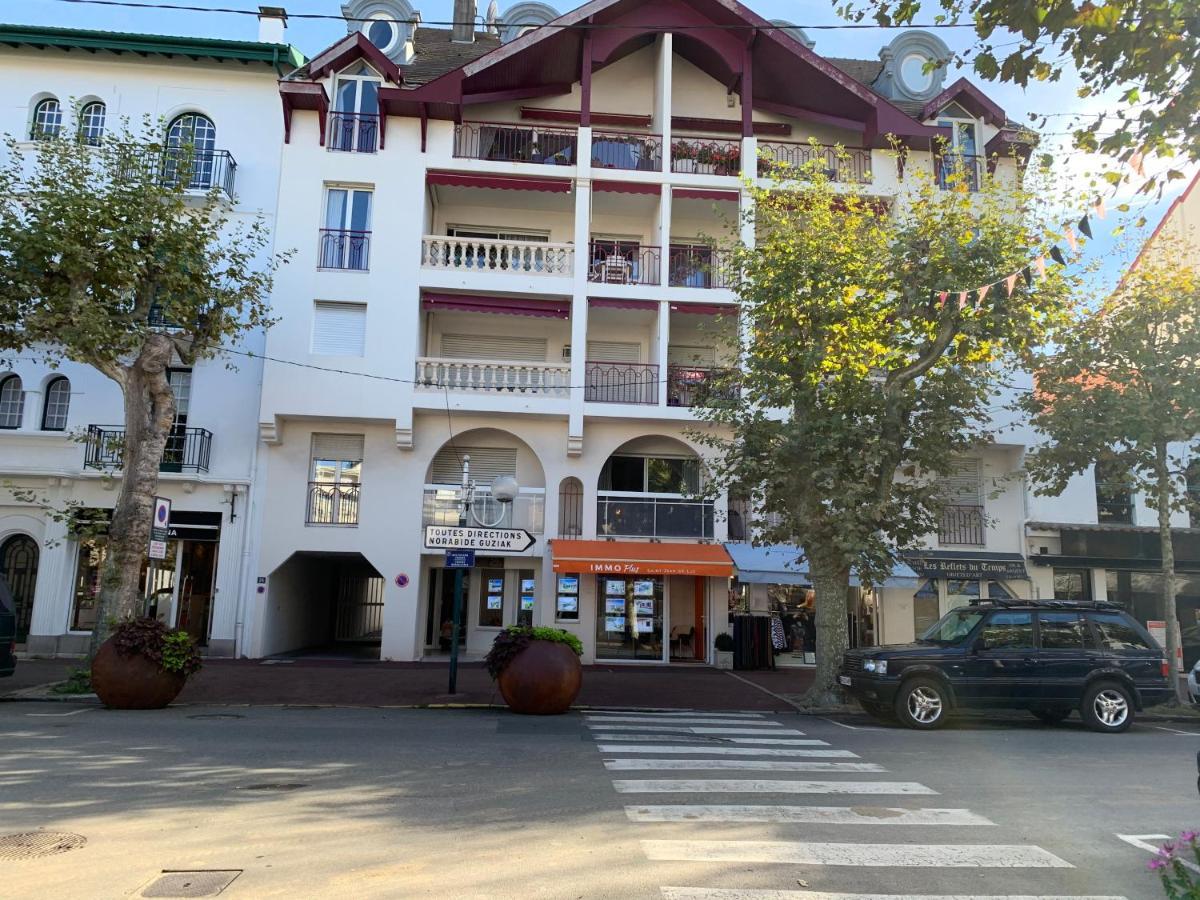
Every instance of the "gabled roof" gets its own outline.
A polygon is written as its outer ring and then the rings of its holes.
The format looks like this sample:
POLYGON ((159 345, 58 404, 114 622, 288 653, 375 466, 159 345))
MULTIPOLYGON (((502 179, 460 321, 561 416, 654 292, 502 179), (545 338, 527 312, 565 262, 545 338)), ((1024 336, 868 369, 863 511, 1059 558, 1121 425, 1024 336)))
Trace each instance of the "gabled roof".
POLYGON ((919 116, 923 119, 934 118, 949 103, 956 102, 973 115, 996 127, 1004 127, 1008 121, 1004 110, 987 96, 977 87, 965 78, 960 78, 926 103, 919 116))
POLYGON ((310 60, 306 68, 308 77, 316 81, 333 72, 340 71, 356 60, 364 60, 392 82, 398 85, 403 81, 399 67, 377 47, 360 31, 355 31, 332 45, 310 60))

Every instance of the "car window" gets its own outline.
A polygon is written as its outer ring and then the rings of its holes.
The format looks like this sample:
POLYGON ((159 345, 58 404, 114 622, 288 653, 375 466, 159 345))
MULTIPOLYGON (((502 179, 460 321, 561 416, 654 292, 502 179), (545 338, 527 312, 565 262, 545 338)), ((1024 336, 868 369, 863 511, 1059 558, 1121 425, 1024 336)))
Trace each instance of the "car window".
POLYGON ((1003 611, 994 613, 983 626, 980 636, 984 642, 984 648, 989 650, 1034 648, 1032 612, 1003 611))
POLYGON ((1091 620, 1097 631, 1102 649, 1115 651, 1144 650, 1156 649, 1133 627, 1120 614, 1092 614, 1091 620))
POLYGON ((984 614, 978 611, 961 609, 951 611, 941 618, 921 635, 921 640, 941 644, 949 644, 957 642, 967 636, 979 622, 984 614))
POLYGON ((1085 632, 1084 624, 1078 613, 1070 612, 1042 612, 1038 614, 1041 644, 1042 649, 1065 649, 1080 650, 1084 648, 1085 632))

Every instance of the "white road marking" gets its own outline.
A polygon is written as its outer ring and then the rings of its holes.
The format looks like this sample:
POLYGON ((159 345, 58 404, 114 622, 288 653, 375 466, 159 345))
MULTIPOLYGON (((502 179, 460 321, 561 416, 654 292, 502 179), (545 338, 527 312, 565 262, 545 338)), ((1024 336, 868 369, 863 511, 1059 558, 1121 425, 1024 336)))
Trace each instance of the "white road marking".
POLYGON ((636 725, 602 721, 587 721, 586 727, 593 730, 606 730, 628 732, 664 732, 694 734, 736 734, 769 736, 776 735, 803 735, 804 732, 780 727, 768 728, 762 727, 770 723, 757 723, 752 727, 721 727, 674 725, 650 725, 640 724, 636 725))
POLYGON ((627 817, 634 822, 718 822, 741 823, 794 823, 833 825, 994 826, 993 822, 966 809, 944 809, 930 808, 910 809, 894 807, 862 806, 848 807, 826 806, 738 805, 631 805, 625 807, 627 817))
MULTIPOLYGON (((744 766, 749 769, 761 768, 766 769, 778 768, 782 771, 787 771, 790 764, 801 764, 802 761, 786 759, 752 760, 740 759, 710 760, 699 760, 688 758, 649 760, 638 757, 627 759, 606 760, 606 762, 629 764, 629 768, 637 768, 644 763, 670 763, 674 764, 663 768, 739 768, 744 766), (727 763, 728 766, 711 765, 716 763, 727 763), (699 765, 706 762, 710 765, 699 765)), ((859 759, 858 755, 851 751, 839 750, 817 750, 806 750, 803 754, 805 761, 812 759, 859 759)))
POLYGON ((698 770, 725 770, 791 772, 803 771, 808 772, 861 772, 880 773, 888 771, 876 763, 844 763, 817 761, 768 760, 714 760, 668 759, 659 760, 634 758, 628 759, 605 760, 604 765, 610 771, 698 770))
MULTIPOLYGON (((803 756, 812 755, 803 748, 735 747, 712 745, 662 745, 640 744, 597 744, 598 750, 605 753, 646 753, 709 754, 739 756, 803 756)), ((827 746, 825 742, 814 740, 810 744, 827 746)))
POLYGON ((661 887, 663 900, 1126 900, 1124 896, 1034 895, 962 895, 862 894, 760 889, 732 889, 677 887, 661 887))
POLYGON ((665 734, 653 734, 597 733, 592 736, 597 741, 624 742, 672 742, 692 744, 703 746, 727 746, 731 744, 792 746, 813 746, 824 743, 805 738, 790 739, 786 738, 749 738, 725 736, 665 734))
POLYGON ((785 745, 812 745, 814 742, 810 739, 790 739, 786 738, 780 739, 774 738, 742 737, 732 736, 719 739, 738 744, 762 744, 785 745))
POLYGON ((612 716, 605 717, 587 716, 585 722, 598 724, 613 723, 670 725, 678 726, 683 725, 703 725, 728 726, 755 725, 770 726, 772 723, 704 716, 680 718, 644 717, 612 716))
POLYGON ((854 781, 830 781, 711 779, 646 779, 642 780, 613 780, 613 786, 618 793, 795 793, 820 794, 935 795, 936 791, 922 784, 913 782, 854 781))
POLYGON ((642 840, 641 844, 648 859, 657 860, 746 863, 750 862, 837 866, 969 868, 1074 868, 1071 864, 1039 847, 1028 845, 982 845, 736 841, 670 840, 642 840))
POLYGON ((26 713, 26 717, 63 717, 72 716, 91 711, 92 707, 85 707, 85 708, 73 710, 68 712, 56 713, 26 713))
MULTIPOLYGON (((1133 846, 1146 851, 1154 855, 1158 854, 1159 846, 1148 841, 1157 841, 1164 842, 1170 840, 1169 835, 1158 834, 1132 835, 1116 834, 1118 838, 1133 846)), ((1192 871, 1200 873, 1200 866, 1183 858, 1176 857, 1181 864, 1192 871)))
POLYGON ((860 730, 860 727, 856 726, 852 726, 829 718, 821 717, 823 721, 851 730, 860 730))
POLYGON ((1200 733, 1185 731, 1158 726, 1152 726, 1153 728, 1178 735, 1193 736, 1200 736, 1200 733))
POLYGON ((589 716, 621 716, 644 717, 675 717, 716 716, 740 719, 762 719, 764 714, 756 712, 708 712, 701 710, 655 711, 599 710, 589 710, 585 713, 589 716))
MULTIPOLYGON (((698 734, 723 734, 766 735, 791 735, 800 736, 806 733, 802 731, 778 727, 774 730, 743 729, 718 727, 692 727, 691 731, 698 734)), ((772 723, 761 723, 765 725, 772 723)))

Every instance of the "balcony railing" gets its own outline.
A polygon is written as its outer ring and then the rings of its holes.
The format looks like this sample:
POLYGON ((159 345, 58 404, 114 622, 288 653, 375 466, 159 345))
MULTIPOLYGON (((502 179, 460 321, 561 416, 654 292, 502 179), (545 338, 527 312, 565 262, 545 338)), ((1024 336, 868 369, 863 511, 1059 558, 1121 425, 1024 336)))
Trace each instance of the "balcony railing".
MULTIPOLYGON (((485 491, 477 491, 472 506, 473 513, 482 521, 497 523, 495 527, 524 529, 534 534, 541 534, 544 529, 545 492, 522 489, 511 503, 503 504, 493 498, 485 491)), ((460 522, 461 510, 458 486, 426 486, 423 499, 423 525, 457 526, 460 522)))
POLYGON ((459 271, 465 270, 511 272, 529 275, 560 277, 570 276, 573 271, 574 245, 543 242, 451 237, 445 236, 427 235, 422 238, 422 266, 426 268, 459 271))
MULTIPOLYGON (((180 472, 185 471, 208 472, 210 464, 212 433, 205 429, 174 426, 168 435, 160 465, 160 472, 180 472)), ((84 468, 107 469, 122 469, 125 441, 125 426, 89 425, 85 445, 84 468)))
POLYGON ((960 545, 981 547, 985 545, 985 524, 984 507, 972 505, 949 505, 942 508, 938 532, 938 540, 940 544, 960 545))
POLYGON ((234 197, 237 163, 228 150, 204 150, 176 147, 158 148, 130 145, 125 147, 120 167, 121 174, 132 181, 137 179, 154 180, 167 187, 177 187, 182 184, 185 190, 203 192, 216 188, 222 191, 230 198, 234 197))
POLYGON ((359 521, 359 506, 361 483, 310 482, 308 488, 306 525, 357 526, 359 521))
POLYGON ((564 365, 524 362, 484 361, 438 358, 418 358, 416 365, 416 380, 418 388, 503 394, 534 394, 561 397, 569 396, 570 366, 564 365))
POLYGON ((871 181, 871 150, 863 148, 842 148, 840 152, 833 146, 804 143, 771 141, 759 143, 758 175, 763 176, 784 173, 814 164, 832 181, 847 183, 867 183, 871 181))
POLYGON ((700 138, 682 138, 673 141, 671 147, 671 172, 732 176, 741 175, 741 146, 739 141, 731 140, 700 138))
POLYGON ((1096 486, 1097 510, 1098 522, 1109 524, 1133 524, 1133 498, 1132 493, 1126 484, 1098 482, 1096 486))
POLYGON ((326 144, 328 149, 336 151, 374 153, 378 148, 380 115, 376 114, 334 111, 329 114, 328 131, 326 144))
POLYGON ((661 247, 639 244, 628 241, 601 241, 591 241, 589 248, 588 280, 595 283, 657 285, 660 281, 661 247))
POLYGON ((732 371, 722 368, 700 367, 677 365, 669 365, 667 373, 667 406, 689 407, 701 405, 710 397, 717 400, 725 400, 736 399, 738 395, 737 388, 730 384, 718 383, 732 371))
POLYGON ((702 247, 670 247, 668 261, 669 285, 674 287, 723 288, 731 287, 735 280, 731 265, 725 253, 714 248, 702 247))
POLYGON ((663 143, 660 135, 645 135, 626 133, 594 131, 592 138, 591 162, 593 167, 625 170, 648 171, 662 171, 662 151, 663 143))
POLYGON ((330 269, 364 271, 368 270, 371 232, 339 229, 320 229, 319 268, 330 269))
POLYGON ((659 366, 655 364, 596 361, 585 362, 585 384, 584 401, 612 403, 657 404, 659 394, 659 366))
POLYGON ((937 180, 939 187, 946 189, 953 187, 962 187, 971 192, 978 192, 983 181, 985 158, 981 156, 953 153, 948 153, 936 158, 937 180))
POLYGON ((454 157, 498 161, 521 162, 544 165, 575 165, 577 157, 577 131, 573 128, 522 125, 513 123, 463 122, 455 125, 454 157))
POLYGON ((678 495, 656 495, 619 492, 601 492, 598 496, 597 534, 612 536, 713 539, 714 504, 707 500, 684 498, 678 495))

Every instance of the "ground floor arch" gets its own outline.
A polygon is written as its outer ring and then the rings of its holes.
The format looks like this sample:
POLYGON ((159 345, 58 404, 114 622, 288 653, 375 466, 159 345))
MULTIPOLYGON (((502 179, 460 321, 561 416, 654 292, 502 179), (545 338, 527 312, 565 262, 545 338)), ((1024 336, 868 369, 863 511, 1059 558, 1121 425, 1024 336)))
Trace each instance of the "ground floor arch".
POLYGON ((0 544, 0 570, 8 585, 14 601, 16 617, 16 642, 26 643, 31 624, 40 555, 39 543, 28 534, 17 533, 7 537, 0 544))

